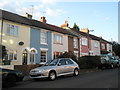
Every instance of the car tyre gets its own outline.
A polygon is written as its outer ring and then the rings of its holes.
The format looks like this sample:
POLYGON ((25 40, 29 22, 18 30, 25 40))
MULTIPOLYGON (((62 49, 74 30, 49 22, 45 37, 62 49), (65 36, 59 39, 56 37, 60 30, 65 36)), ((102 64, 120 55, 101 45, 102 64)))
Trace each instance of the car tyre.
POLYGON ((79 71, 76 67, 74 71, 74 76, 78 76, 79 75, 79 71))
POLYGON ((113 63, 112 65, 111 63, 111 69, 115 68, 114 67, 113 63))
POLYGON ((7 78, 6 87, 11 87, 15 85, 16 83, 16 77, 13 75, 9 75, 7 78))
POLYGON ((49 80, 54 81, 56 78, 56 73, 53 71, 49 73, 49 80))

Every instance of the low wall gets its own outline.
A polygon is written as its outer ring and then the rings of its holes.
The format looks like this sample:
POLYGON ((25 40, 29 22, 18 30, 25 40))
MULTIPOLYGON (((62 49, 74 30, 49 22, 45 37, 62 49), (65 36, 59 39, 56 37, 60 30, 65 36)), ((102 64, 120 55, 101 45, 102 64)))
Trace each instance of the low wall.
POLYGON ((10 69, 14 70, 14 65, 0 65, 0 68, 10 69))
POLYGON ((14 65, 14 70, 22 71, 25 75, 29 75, 30 70, 36 68, 36 67, 40 67, 42 65, 40 64, 33 64, 29 65, 14 65))

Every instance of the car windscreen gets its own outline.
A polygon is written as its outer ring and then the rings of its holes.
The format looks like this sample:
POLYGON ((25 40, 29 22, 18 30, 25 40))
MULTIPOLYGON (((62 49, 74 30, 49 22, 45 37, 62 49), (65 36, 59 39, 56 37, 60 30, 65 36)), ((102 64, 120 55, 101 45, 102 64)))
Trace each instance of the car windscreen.
POLYGON ((51 63, 47 64, 50 66, 54 66, 58 63, 58 59, 53 60, 51 63))

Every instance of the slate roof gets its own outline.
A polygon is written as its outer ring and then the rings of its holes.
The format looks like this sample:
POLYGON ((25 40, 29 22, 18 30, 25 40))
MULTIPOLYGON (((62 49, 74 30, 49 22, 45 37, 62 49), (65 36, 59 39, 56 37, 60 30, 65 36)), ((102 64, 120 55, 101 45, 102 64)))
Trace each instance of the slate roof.
MULTIPOLYGON (((57 26, 45 23, 32 19, 29 19, 25 17, 21 16, 17 14, 6 11, 0 9, 0 19, 6 20, 18 23, 22 24, 36 27, 46 29, 52 31, 58 32, 64 34, 66 34, 78 37, 79 36, 74 33, 70 31, 57 26)), ((94 35, 89 34, 90 38, 94 39, 92 40, 96 40, 100 41, 101 40, 111 44, 111 43, 106 40, 103 39, 94 35)), ((88 34, 80 31, 78 31, 72 28, 69 28, 80 35, 86 36, 87 38, 88 34)))
POLYGON ((32 19, 29 19, 26 17, 21 16, 17 14, 2 10, 0 10, 0 19, 6 20, 18 23, 22 24, 36 27, 46 29, 52 31, 58 32, 64 34, 73 35, 71 36, 76 36, 76 35, 70 32, 69 32, 66 30, 57 26, 45 23, 32 19))

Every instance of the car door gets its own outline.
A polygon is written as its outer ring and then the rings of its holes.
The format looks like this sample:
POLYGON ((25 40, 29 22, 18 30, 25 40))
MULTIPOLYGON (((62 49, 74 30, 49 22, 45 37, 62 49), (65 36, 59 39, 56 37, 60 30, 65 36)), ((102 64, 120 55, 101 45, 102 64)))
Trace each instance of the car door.
POLYGON ((60 59, 60 60, 57 66, 57 72, 59 75, 64 74, 67 72, 67 68, 66 61, 64 59, 60 59))
POLYGON ((74 64, 70 59, 66 59, 67 69, 66 67, 67 71, 68 72, 70 73, 73 72, 75 68, 74 64))

